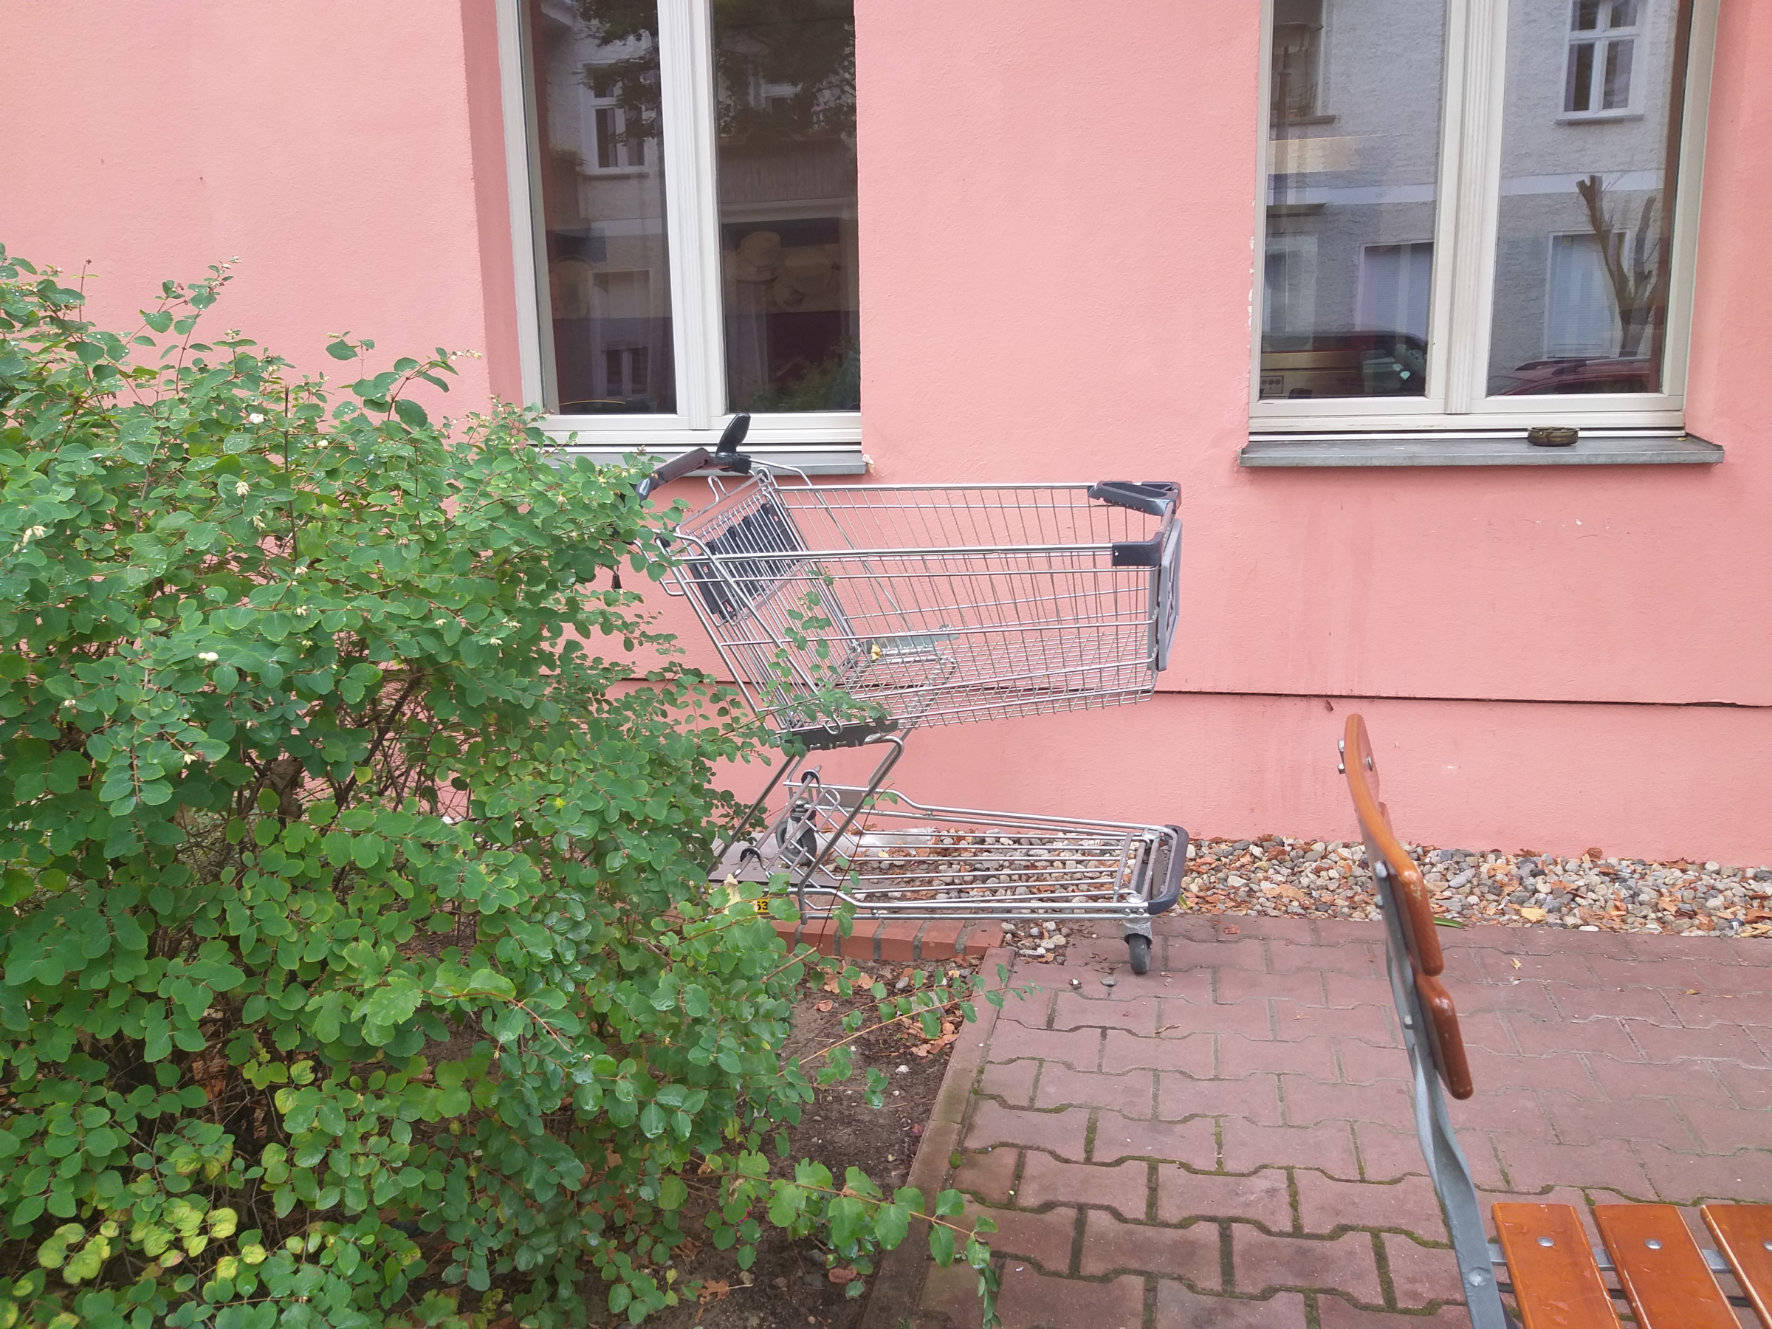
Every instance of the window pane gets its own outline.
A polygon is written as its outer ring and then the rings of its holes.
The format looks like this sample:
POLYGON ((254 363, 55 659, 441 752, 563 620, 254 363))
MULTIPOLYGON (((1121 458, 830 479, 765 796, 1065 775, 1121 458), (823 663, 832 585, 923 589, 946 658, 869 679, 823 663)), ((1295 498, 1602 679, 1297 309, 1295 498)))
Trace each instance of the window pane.
POLYGON ((527 9, 537 120, 543 250, 551 316, 556 410, 566 414, 671 413, 676 410, 661 145, 656 3, 633 0, 528 0, 527 9))
POLYGON ((1594 43, 1576 43, 1570 47, 1565 110, 1572 113, 1586 112, 1591 109, 1594 43))
POLYGON ((1445 13, 1445 0, 1370 0, 1326 6, 1319 0, 1276 0, 1266 221, 1260 397, 1267 399, 1421 396, 1425 391, 1431 264, 1435 217, 1445 13), (1291 91, 1302 81, 1309 84, 1309 98, 1291 91))
POLYGON ((1606 43, 1606 85, 1621 77, 1638 116, 1582 120, 1560 119, 1558 90, 1568 35, 1540 5, 1514 5, 1510 9, 1488 389, 1494 395, 1661 391, 1669 274, 1672 199, 1684 73, 1674 65, 1691 8, 1670 2, 1641 7, 1639 36, 1606 43))
POLYGON ((1606 66, 1603 105, 1606 109, 1620 109, 1628 106, 1630 98, 1631 71, 1634 42, 1626 39, 1612 41, 1607 45, 1606 66))
POLYGON ((719 90, 718 179, 728 399, 732 411, 855 410, 860 402, 853 0, 723 0, 712 9, 719 90))

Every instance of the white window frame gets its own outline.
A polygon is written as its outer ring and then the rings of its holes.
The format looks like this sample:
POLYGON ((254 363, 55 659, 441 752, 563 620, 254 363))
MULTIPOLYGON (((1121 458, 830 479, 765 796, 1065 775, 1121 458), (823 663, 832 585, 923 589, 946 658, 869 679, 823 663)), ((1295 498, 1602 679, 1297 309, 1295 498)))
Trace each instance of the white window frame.
MULTIPOLYGON (((1517 434, 1529 425, 1553 424, 1595 429, 1679 429, 1682 425, 1705 133, 1718 0, 1694 0, 1674 212, 1663 393, 1508 397, 1487 396, 1489 345, 1501 185, 1500 161, 1506 68, 1508 0, 1448 0, 1426 388, 1424 397, 1261 400, 1262 268, 1256 270, 1250 343, 1250 429, 1255 435, 1384 432, 1394 434, 1497 431, 1517 434)), ((1263 0, 1255 221, 1258 253, 1265 253, 1270 149, 1268 115, 1274 0, 1263 0)))
MULTIPOLYGON (((1656 0, 1637 0, 1637 22, 1627 28, 1617 29, 1601 26, 1591 30, 1576 30, 1574 4, 1571 0, 1565 50, 1584 44, 1594 46, 1594 61, 1590 78, 1590 100, 1602 100, 1604 93, 1604 55, 1615 41, 1628 41, 1632 48, 1632 64, 1626 104, 1621 107, 1593 107, 1564 111, 1559 118, 1565 122, 1600 121, 1628 118, 1640 114, 1640 100, 1637 56, 1641 53, 1640 40, 1644 30, 1643 17, 1645 7, 1656 0)), ((1609 19, 1614 0, 1599 0, 1602 16, 1609 19)), ((1569 70, 1566 58, 1563 65, 1563 100, 1567 99, 1569 70)), ((1677 4, 1679 0, 1659 0, 1665 4, 1677 4)))
MULTIPOLYGON (((586 416, 546 415, 541 428, 572 451, 611 461, 640 450, 664 458, 694 447, 711 447, 733 415, 723 409, 726 398, 721 256, 715 163, 717 142, 711 0, 659 0, 660 136, 665 184, 673 349, 677 379, 677 411, 673 414, 586 416)), ((538 109, 526 51, 520 0, 495 0, 517 307, 517 335, 524 402, 544 405, 551 366, 551 329, 544 317, 546 293, 539 284, 540 169, 531 126, 538 109)), ((860 412, 754 413, 744 450, 766 461, 798 467, 812 473, 859 473, 865 469, 860 412)))

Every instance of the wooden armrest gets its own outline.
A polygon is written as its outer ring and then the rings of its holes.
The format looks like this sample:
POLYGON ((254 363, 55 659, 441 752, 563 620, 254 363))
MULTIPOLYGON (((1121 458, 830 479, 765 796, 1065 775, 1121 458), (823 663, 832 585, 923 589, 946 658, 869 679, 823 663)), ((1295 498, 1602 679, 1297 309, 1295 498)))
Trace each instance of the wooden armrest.
POLYGON ((1416 968, 1429 976, 1443 972, 1443 958, 1426 886, 1419 870, 1392 830, 1387 809, 1380 800, 1378 776, 1363 718, 1358 713, 1348 716, 1343 743, 1343 764, 1353 803, 1374 872, 1381 860, 1392 877, 1403 916, 1405 936, 1416 968))
POLYGON ((1439 978, 1417 973, 1415 981, 1416 991, 1428 1023, 1425 1034, 1431 1041, 1442 1081, 1454 1099, 1465 1100, 1473 1096, 1474 1087, 1453 1001, 1439 978))

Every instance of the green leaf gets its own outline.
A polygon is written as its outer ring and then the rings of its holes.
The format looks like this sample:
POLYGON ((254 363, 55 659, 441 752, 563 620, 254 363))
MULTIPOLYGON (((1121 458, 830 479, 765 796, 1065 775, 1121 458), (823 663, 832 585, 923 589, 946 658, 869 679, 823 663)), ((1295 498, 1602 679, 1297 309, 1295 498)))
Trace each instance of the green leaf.
POLYGON ((661 1180, 659 1204, 660 1208, 669 1211, 679 1209, 687 1199, 688 1189, 684 1181, 674 1176, 667 1176, 661 1180))
POLYGON ((418 403, 402 397, 394 402, 394 412, 403 423, 413 428, 423 428, 429 423, 427 414, 418 403))
POLYGON ((343 361, 355 358, 359 352, 348 342, 341 339, 333 341, 326 346, 326 352, 335 359, 343 361))
POLYGON ((956 1237, 953 1229, 945 1226, 931 1225, 929 1237, 929 1248, 932 1257, 939 1266, 945 1267, 951 1264, 954 1258, 956 1237))
POLYGON ((874 1223, 875 1236, 882 1248, 889 1250, 896 1248, 909 1232, 910 1210, 906 1205, 898 1203, 881 1205, 875 1212, 874 1223))

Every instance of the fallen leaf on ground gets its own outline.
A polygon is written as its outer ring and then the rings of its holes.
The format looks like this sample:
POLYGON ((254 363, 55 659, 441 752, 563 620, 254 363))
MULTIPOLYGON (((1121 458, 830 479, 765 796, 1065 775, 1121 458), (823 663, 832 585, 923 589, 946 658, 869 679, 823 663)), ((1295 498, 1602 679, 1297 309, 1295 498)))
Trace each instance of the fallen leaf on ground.
POLYGON ((1522 968, 1522 962, 1514 957, 1511 962, 1514 969, 1522 968))
POLYGON ((839 1285, 850 1283, 858 1277, 857 1271, 851 1267, 841 1266, 830 1269, 827 1276, 830 1282, 839 1285))
POLYGON ((698 1300, 704 1304, 723 1299, 732 1291, 728 1280, 709 1280, 704 1282, 698 1295, 698 1300))
POLYGON ((1545 909, 1533 906, 1522 906, 1519 911, 1522 918, 1532 922, 1542 922, 1549 916, 1545 909))
POLYGON ((822 1013, 827 1013, 833 1009, 834 1003, 829 1000, 822 1000, 815 1004, 815 1009, 822 1013))

